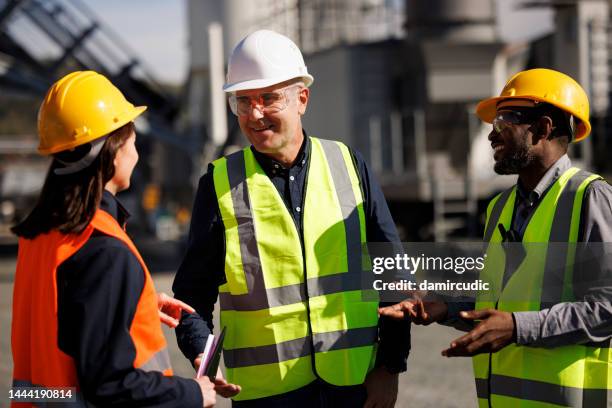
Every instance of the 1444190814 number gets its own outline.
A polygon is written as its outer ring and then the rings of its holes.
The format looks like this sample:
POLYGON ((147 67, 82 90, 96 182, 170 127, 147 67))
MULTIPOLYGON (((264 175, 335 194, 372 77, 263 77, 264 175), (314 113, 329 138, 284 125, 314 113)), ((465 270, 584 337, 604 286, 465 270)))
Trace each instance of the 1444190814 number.
POLYGON ((38 386, 32 386, 30 387, 13 387, 9 389, 8 398, 15 401, 22 402, 62 401, 67 402, 70 401, 76 401, 76 389, 73 387, 67 387, 51 388, 38 386))

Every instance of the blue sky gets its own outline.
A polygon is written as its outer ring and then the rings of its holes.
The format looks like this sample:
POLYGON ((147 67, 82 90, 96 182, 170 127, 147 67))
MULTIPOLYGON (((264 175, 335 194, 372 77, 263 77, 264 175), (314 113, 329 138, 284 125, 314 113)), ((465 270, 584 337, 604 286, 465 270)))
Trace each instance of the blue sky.
POLYGON ((186 78, 188 63, 186 4, 185 0, 81 0, 98 15, 102 22, 111 27, 136 53, 148 66, 158 80, 168 82, 180 83, 186 78))

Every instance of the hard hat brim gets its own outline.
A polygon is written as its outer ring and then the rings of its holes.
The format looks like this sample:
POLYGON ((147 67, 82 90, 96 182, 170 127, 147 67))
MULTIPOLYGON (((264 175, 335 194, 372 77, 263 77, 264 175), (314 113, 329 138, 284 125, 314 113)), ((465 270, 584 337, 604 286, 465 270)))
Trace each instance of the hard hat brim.
POLYGON ((87 137, 82 138, 60 145, 55 145, 49 148, 39 147, 38 150, 39 154, 44 155, 48 155, 60 152, 65 150, 69 150, 81 145, 88 143, 99 138, 107 135, 136 119, 139 116, 147 109, 147 106, 137 106, 132 109, 124 113, 118 117, 116 119, 109 131, 102 134, 93 133, 87 137))
POLYGON ((314 77, 309 74, 305 74, 301 75, 294 75, 283 77, 260 79, 244 81, 226 84, 223 87, 223 91, 227 93, 235 92, 244 90, 259 89, 264 88, 278 84, 289 80, 298 78, 302 78, 306 87, 311 86, 314 81, 314 77))
MULTIPOLYGON (((497 113, 497 107, 498 103, 504 100, 515 99, 527 99, 547 103, 555 106, 565 111, 571 112, 571 110, 567 107, 542 98, 534 95, 522 95, 520 96, 505 96, 488 98, 479 102, 476 108, 476 114, 481 120, 487 123, 492 123, 497 113)), ((589 135, 591 131, 591 127, 588 118, 579 117, 578 115, 573 115, 580 120, 576 130, 576 134, 571 142, 575 143, 581 141, 589 135)))

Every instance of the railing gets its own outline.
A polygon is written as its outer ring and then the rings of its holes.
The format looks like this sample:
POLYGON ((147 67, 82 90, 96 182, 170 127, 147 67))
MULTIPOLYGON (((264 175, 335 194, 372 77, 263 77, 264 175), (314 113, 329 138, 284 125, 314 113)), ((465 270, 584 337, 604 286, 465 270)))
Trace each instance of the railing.
POLYGON ((390 176, 394 177, 415 176, 422 179, 427 177, 427 160, 425 138, 425 116, 422 109, 416 109, 412 111, 394 111, 385 116, 379 115, 371 115, 368 121, 369 149, 368 158, 373 170, 383 177, 390 176))
POLYGON ((188 152, 197 151, 197 141, 179 137, 173 129, 173 123, 178 111, 178 103, 155 79, 151 69, 142 61, 134 56, 138 55, 111 28, 106 25, 81 0, 0 0, 0 30, 16 44, 24 55, 16 56, 13 63, 15 68, 6 70, 13 76, 6 79, 24 82, 16 72, 24 72, 23 67, 37 65, 31 70, 40 82, 46 82, 44 89, 62 73, 68 61, 74 61, 79 69, 91 69, 107 75, 126 95, 133 103, 149 107, 146 117, 149 122, 150 134, 163 142, 188 152))
MULTIPOLYGON (((466 236, 473 237, 476 232, 477 198, 469 147, 464 170, 459 172, 452 168, 448 151, 427 152, 427 133, 424 109, 401 112, 395 111, 384 116, 374 115, 368 119, 368 135, 369 153, 367 157, 373 170, 377 175, 389 198, 402 200, 431 202, 433 206, 432 233, 436 241, 445 241, 450 233, 456 229, 465 228, 466 236), (408 190, 410 194, 397 194, 398 189, 408 190)), ((468 117, 468 138, 465 142, 470 146, 480 129, 470 106, 469 107, 464 112, 468 117)))

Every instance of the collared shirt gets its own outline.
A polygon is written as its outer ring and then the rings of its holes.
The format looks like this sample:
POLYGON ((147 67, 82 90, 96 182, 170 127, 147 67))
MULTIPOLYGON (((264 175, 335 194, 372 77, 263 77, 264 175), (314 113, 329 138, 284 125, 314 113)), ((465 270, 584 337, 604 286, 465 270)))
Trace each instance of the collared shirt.
POLYGON ((569 158, 566 153, 552 165, 546 172, 532 191, 528 191, 524 188, 520 179, 517 182, 517 192, 515 204, 514 219, 513 218, 512 228, 519 233, 519 236, 522 237, 527 226, 529 218, 534 212, 540 199, 544 194, 554 183, 560 176, 565 171, 571 167, 571 163, 569 158))
POLYGON ((266 155, 257 151, 251 145, 251 149, 257 161, 278 191, 280 192, 285 204, 296 224, 298 231, 302 231, 302 218, 301 214, 303 199, 303 188, 305 184, 306 170, 306 165, 308 157, 310 153, 310 142, 308 137, 304 137, 304 141, 292 166, 286 169, 281 163, 266 155))
MULTIPOLYGON (((585 193, 585 200, 586 206, 583 212, 582 222, 579 235, 582 242, 612 242, 612 219, 606 219, 605 214, 611 211, 610 203, 612 202, 612 190, 607 182, 602 180, 596 180, 589 185, 585 193)), ((517 183, 517 193, 512 227, 522 237, 527 226, 529 219, 535 210, 542 197, 565 171, 572 167, 572 163, 566 153, 554 163, 547 171, 532 191, 526 191, 519 179, 517 183)))
MULTIPOLYGON (((200 180, 193 209, 187 250, 177 273, 173 286, 174 296, 193 306, 198 313, 184 316, 181 323, 176 329, 178 344, 185 356, 191 361, 203 350, 206 337, 213 331, 212 315, 218 295, 218 287, 225 282, 225 240, 223 223, 221 219, 213 181, 213 164, 200 180)), ((277 161, 251 148, 259 164, 279 192, 298 228, 300 239, 303 239, 301 216, 304 199, 304 190, 311 143, 307 135, 296 159, 291 167, 285 168, 277 161)), ((362 156, 356 151, 349 149, 357 168, 364 196, 367 238, 368 242, 399 242, 397 231, 380 187, 371 174, 362 156)), ((378 350, 377 361, 393 371, 404 371, 410 346, 410 327, 408 323, 381 319, 379 323, 380 344, 378 350)))
MULTIPOLYGON (((88 241, 74 254, 60 265, 57 270, 58 310, 58 347, 74 360, 79 384, 85 398, 97 406, 109 406, 114 405, 133 406, 202 407, 202 396, 199 386, 194 380, 180 377, 166 377, 160 372, 146 372, 133 366, 137 351, 129 333, 144 284, 145 275, 140 263, 125 243, 95 230, 88 241)), ((122 225, 127 221, 129 214, 117 199, 109 192, 105 191, 99 208, 110 214, 122 225)))
MULTIPOLYGON (((612 337, 612 331, 608 323, 612 320, 612 287, 598 287, 596 293, 589 294, 590 302, 581 301, 560 303, 539 311, 513 312, 517 334, 517 344, 534 346, 551 347, 589 342, 600 342, 612 337)), ((605 180, 595 180, 586 188, 579 232, 579 241, 596 243, 605 242, 612 242, 612 187, 605 180)), ((512 227, 522 237, 530 218, 543 196, 563 173, 572 166, 568 156, 564 155, 547 170, 532 192, 527 190, 517 180, 517 196, 512 227)), ((473 302, 448 303, 448 320, 443 323, 464 330, 470 330, 471 326, 459 319, 459 311, 470 310, 475 306, 473 302)), ((607 273, 612 277, 612 270, 607 273)))

